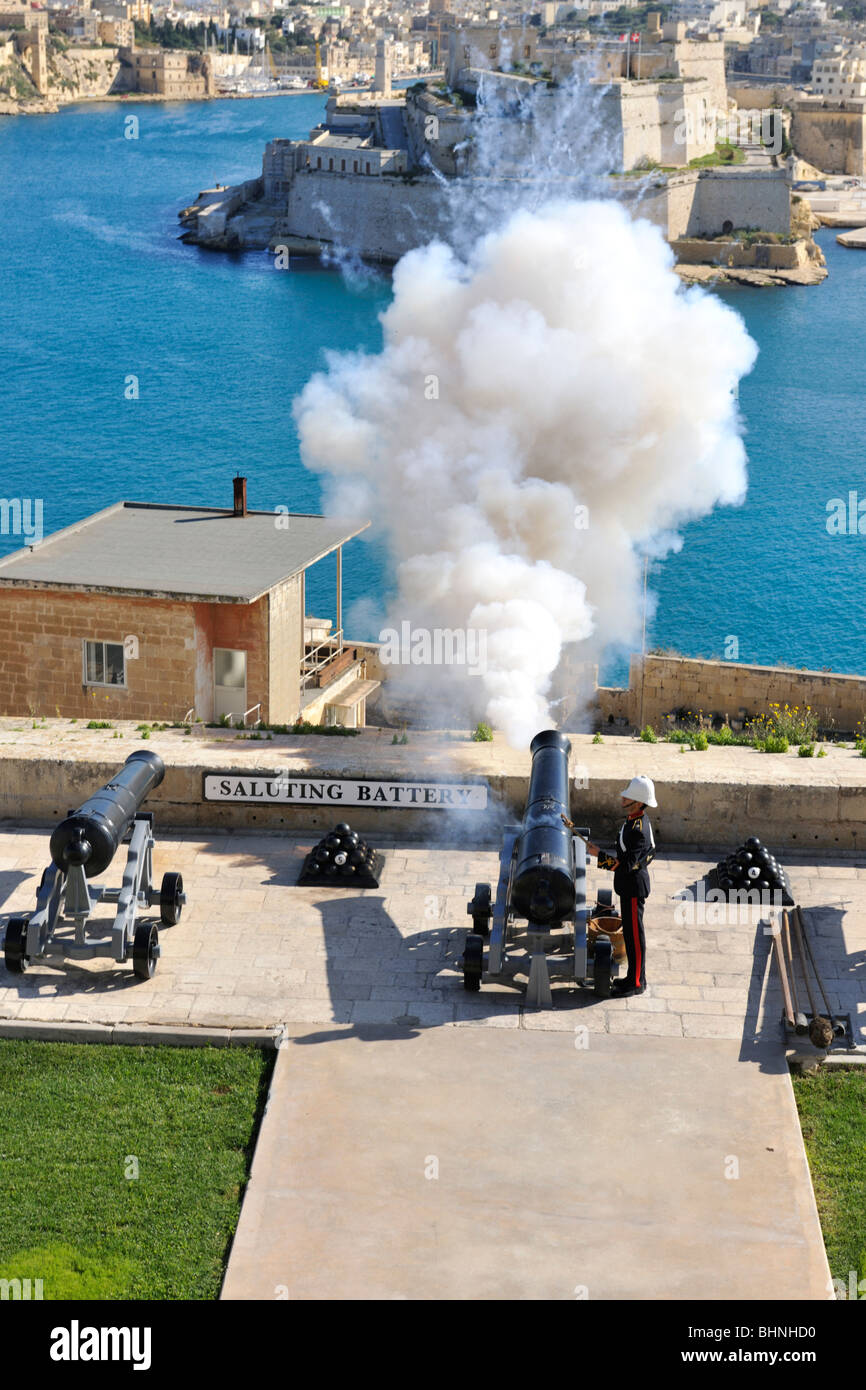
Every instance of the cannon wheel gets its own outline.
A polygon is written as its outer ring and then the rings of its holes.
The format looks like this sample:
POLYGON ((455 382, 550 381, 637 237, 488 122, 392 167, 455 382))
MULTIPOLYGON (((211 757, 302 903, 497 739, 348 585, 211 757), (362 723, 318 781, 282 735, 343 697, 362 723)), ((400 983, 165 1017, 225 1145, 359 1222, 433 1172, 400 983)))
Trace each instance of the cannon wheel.
POLYGON ((596 997, 603 998, 609 998, 611 994, 611 976, 612 946, 610 940, 599 937, 595 943, 593 974, 593 986, 596 997))
POLYGON ((155 923, 139 923, 135 930, 132 953, 134 974, 141 979, 151 979, 156 972, 158 953, 158 931, 155 923))
POLYGON ((28 923, 26 918, 17 917, 10 919, 7 925, 4 942, 4 959, 7 970, 11 973, 22 974, 26 971, 29 961, 25 953, 28 923))
POLYGON ((475 892, 470 908, 473 921, 473 932, 485 938, 489 935, 489 924, 492 913, 491 904, 491 887, 489 883, 480 883, 475 883, 475 892))
POLYGON ((182 874, 173 872, 164 873, 160 893, 160 914, 161 922, 165 925, 175 925, 180 921, 183 905, 183 883, 182 874))
POLYGON ((463 981, 465 990, 476 992, 480 990, 483 967, 483 937, 477 933, 469 933, 466 938, 463 957, 463 981))

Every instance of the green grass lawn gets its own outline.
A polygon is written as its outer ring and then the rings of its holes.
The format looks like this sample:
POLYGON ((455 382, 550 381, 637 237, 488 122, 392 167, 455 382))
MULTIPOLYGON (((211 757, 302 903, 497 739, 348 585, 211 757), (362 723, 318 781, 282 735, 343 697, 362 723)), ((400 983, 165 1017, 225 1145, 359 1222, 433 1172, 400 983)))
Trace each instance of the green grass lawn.
POLYGON ((848 1290, 850 1271, 856 1271, 858 1279, 866 1279, 866 1076, 855 1071, 821 1072, 792 1078, 832 1277, 842 1281, 848 1290))
POLYGON ((107 1046, 0 1040, 0 1278, 42 1278, 44 1298, 155 1299, 211 1299, 217 1297, 246 1179, 274 1056, 258 1049, 107 1046))

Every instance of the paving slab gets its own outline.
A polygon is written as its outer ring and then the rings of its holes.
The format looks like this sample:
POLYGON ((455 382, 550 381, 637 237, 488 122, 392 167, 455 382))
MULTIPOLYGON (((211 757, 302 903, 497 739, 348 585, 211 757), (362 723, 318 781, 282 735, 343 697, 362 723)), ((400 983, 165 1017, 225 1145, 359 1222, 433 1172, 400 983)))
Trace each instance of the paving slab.
POLYGON ((745 1057, 736 1041, 591 1035, 586 1047, 559 1031, 368 1026, 345 1029, 293 1028, 279 1055, 222 1294, 223 1299, 436 1300, 828 1299, 831 1285, 788 1072, 779 1047, 756 1042, 745 1057))
MULTIPOLYGON (((310 841, 271 833, 216 835, 207 843, 176 832, 162 832, 155 849, 155 873, 182 869, 189 900, 178 926, 160 931, 161 959, 153 981, 137 981, 130 968, 104 959, 33 964, 24 976, 10 976, 0 962, 0 1029, 4 1019, 202 1027, 278 1027, 282 1022, 389 1024, 409 1013, 429 1022, 483 1028, 521 1026, 533 1031, 573 1031, 577 1023, 616 1036, 762 1038, 780 1044, 781 1000, 760 913, 735 914, 719 925, 697 903, 683 904, 675 895, 693 889, 718 856, 714 851, 662 849, 652 868, 653 890, 645 912, 649 990, 638 999, 600 1001, 564 982, 554 982, 554 1010, 526 1011, 521 989, 498 982, 486 983, 479 996, 464 992, 460 959, 467 926, 466 905, 477 879, 495 880, 499 851, 391 842, 379 891, 294 886, 310 841), (252 913, 246 905, 265 896, 271 901, 252 913), (220 883, 219 893, 202 890, 202 881, 220 883), (406 865, 413 865, 413 882, 406 883, 406 865)), ((805 911, 833 1010, 851 1015, 855 1043, 862 1047, 866 1022, 866 868, 842 853, 792 851, 785 854, 795 892, 805 911)), ((0 933, 9 915, 32 910, 49 839, 45 831, 8 830, 0 834, 0 858, 11 867, 0 878, 0 933)), ((610 884, 610 876, 590 867, 590 893, 610 884)), ((110 921, 111 904, 98 909, 110 921)))

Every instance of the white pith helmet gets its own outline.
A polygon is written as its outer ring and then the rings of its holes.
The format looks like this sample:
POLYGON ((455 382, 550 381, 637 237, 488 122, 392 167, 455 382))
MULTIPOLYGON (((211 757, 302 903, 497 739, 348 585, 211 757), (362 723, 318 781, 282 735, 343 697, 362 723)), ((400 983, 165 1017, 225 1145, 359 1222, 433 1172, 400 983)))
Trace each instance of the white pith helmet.
POLYGON ((623 798, 641 803, 651 808, 655 808, 657 804, 655 797, 654 784, 649 777, 639 775, 634 777, 621 794, 623 798))

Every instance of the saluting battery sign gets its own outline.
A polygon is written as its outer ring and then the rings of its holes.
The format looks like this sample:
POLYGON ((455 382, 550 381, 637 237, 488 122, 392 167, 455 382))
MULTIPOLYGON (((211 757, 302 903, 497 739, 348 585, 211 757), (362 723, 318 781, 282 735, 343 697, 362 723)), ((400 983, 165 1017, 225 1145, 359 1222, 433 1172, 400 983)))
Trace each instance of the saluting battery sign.
POLYGON ((263 775, 219 774, 204 775, 204 801, 287 804, 311 804, 416 809, 483 810, 487 805, 487 786, 483 783, 452 783, 332 778, 313 778, 288 774, 263 775))

